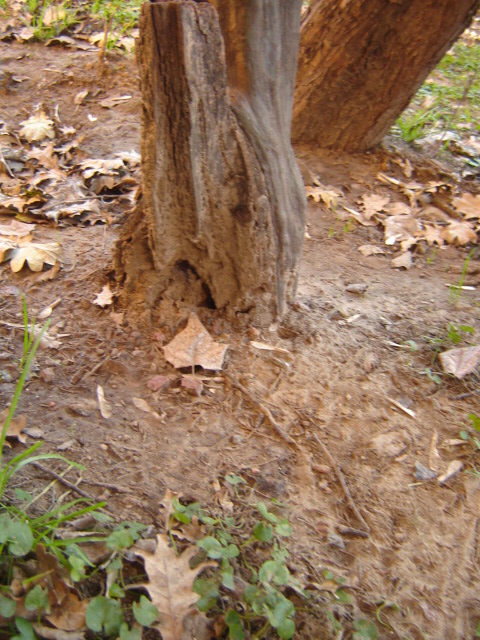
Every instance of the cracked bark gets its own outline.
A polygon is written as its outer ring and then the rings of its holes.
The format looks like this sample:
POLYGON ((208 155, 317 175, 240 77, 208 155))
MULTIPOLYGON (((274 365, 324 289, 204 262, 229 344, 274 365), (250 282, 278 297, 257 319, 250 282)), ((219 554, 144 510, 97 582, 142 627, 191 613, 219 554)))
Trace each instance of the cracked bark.
POLYGON ((283 313, 294 294, 304 231, 305 198, 302 181, 290 143, 291 117, 297 57, 301 0, 215 0, 212 4, 174 1, 142 5, 140 24, 139 61, 143 104, 142 153, 143 198, 122 234, 116 250, 116 271, 123 284, 123 300, 128 306, 152 311, 165 298, 189 306, 206 305, 236 313, 248 313, 257 323, 267 324, 283 313))

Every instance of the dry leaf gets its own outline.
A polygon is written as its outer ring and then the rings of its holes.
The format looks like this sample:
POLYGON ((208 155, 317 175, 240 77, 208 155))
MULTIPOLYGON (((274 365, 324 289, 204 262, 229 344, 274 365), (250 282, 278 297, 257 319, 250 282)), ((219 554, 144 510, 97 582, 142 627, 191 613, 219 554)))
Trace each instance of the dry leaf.
POLYGON ((30 224, 21 222, 17 220, 12 219, 9 224, 0 224, 0 235, 9 237, 14 238, 20 238, 28 236, 32 233, 36 226, 35 224, 30 224))
POLYGON ((405 240, 417 234, 421 229, 419 222, 412 215, 395 215, 387 218, 383 221, 384 227, 385 244, 392 246, 398 241, 405 240))
POLYGON ((343 209, 347 211, 355 220, 364 226, 377 226, 378 222, 375 220, 368 219, 364 213, 343 205, 343 209))
POLYGON ((385 253, 381 248, 375 245, 363 245, 359 247, 358 248, 358 252, 359 251, 366 257, 368 257, 374 255, 384 255, 385 253))
POLYGON ((411 208, 405 203, 399 201, 392 203, 386 208, 389 213, 394 216, 399 215, 411 215, 411 208))
POLYGON ((163 347, 164 353, 166 360, 176 368, 180 368, 193 367, 197 365, 210 370, 220 370, 222 369, 225 356, 228 346, 223 344, 215 343, 195 313, 191 313, 186 328, 182 331, 169 343, 163 347))
POLYGON ((341 197, 341 194, 333 190, 329 190, 322 186, 318 186, 312 187, 308 186, 306 189, 306 195, 307 199, 312 198, 317 203, 323 202, 328 208, 333 210, 337 207, 338 203, 338 198, 341 197))
POLYGON ((37 319, 42 320, 43 320, 49 317, 52 313, 54 308, 59 305, 62 300, 62 298, 57 298, 56 300, 46 307, 38 314, 37 319))
POLYGON ((409 269, 413 264, 412 258, 412 254, 408 251, 404 252, 392 260, 391 263, 393 268, 402 268, 409 269))
POLYGON ((461 196, 453 198, 452 203, 459 212, 463 214, 466 219, 480 218, 480 195, 474 195, 467 193, 461 196))
POLYGON ((452 349, 439 354, 440 362, 444 372, 453 374, 456 378, 461 379, 474 371, 480 357, 480 346, 470 346, 472 347, 456 348, 452 349))
POLYGON ((74 98, 74 104, 78 105, 82 105, 84 100, 87 96, 90 90, 86 89, 77 93, 75 97, 74 98))
POLYGON ((427 244, 431 246, 435 244, 441 246, 444 244, 444 240, 442 237, 442 228, 438 227, 432 225, 424 224, 424 230, 418 234, 418 238, 426 240, 427 244))
POLYGON ((28 120, 21 122, 22 127, 20 130, 19 134, 29 142, 41 141, 47 138, 53 139, 55 136, 55 132, 53 126, 54 124, 52 120, 47 117, 43 110, 39 109, 35 115, 31 116, 28 120))
POLYGON ((108 419, 112 416, 112 412, 110 404, 106 401, 103 388, 99 385, 97 385, 97 398, 101 415, 104 419, 108 419))
POLYGON ((280 347, 276 347, 262 342, 252 341, 250 341, 250 345, 255 348, 261 350, 272 351, 276 351, 282 353, 289 354, 290 352, 286 349, 280 347))
POLYGON ((461 471, 464 465, 464 463, 460 460, 454 460, 449 463, 446 473, 438 477, 439 484, 443 484, 453 477, 455 475, 461 471))
POLYGON ((23 268, 25 261, 32 272, 41 272, 45 263, 52 266, 59 262, 61 255, 61 251, 60 244, 55 242, 39 244, 40 243, 27 242, 26 244, 22 244, 11 250, 8 256, 10 260, 10 265, 13 272, 18 272, 23 268))
POLYGON ((443 239, 450 244, 455 244, 464 245, 471 242, 475 243, 477 239, 476 233, 468 222, 456 221, 451 221, 441 234, 443 239))
POLYGON ((140 410, 150 414, 159 419, 161 418, 159 414, 153 410, 150 406, 144 399, 138 397, 134 397, 133 396, 132 401, 135 407, 140 410))
POLYGON ((136 555, 144 559, 145 567, 149 582, 145 584, 136 584, 135 588, 142 587, 147 589, 153 603, 159 611, 159 620, 155 626, 161 633, 163 640, 180 640, 184 629, 183 621, 192 610, 199 597, 193 590, 193 583, 196 578, 205 568, 218 566, 215 562, 204 562, 192 569, 189 562, 199 552, 197 547, 190 547, 178 556, 170 543, 169 538, 165 535, 159 535, 156 551, 152 553, 134 546, 133 550, 136 555))
MULTIPOLYGON (((10 423, 6 436, 8 438, 14 438, 23 444, 26 443, 26 436, 21 433, 26 428, 27 420, 26 416, 22 414, 14 417, 10 423)), ((9 411, 9 407, 6 407, 0 414, 0 424, 3 428, 4 423, 9 411)))
POLYGON ((108 284, 103 287, 101 292, 97 295, 93 303, 103 308, 113 303, 113 294, 108 284))
POLYGON ((120 96, 116 96, 109 98, 107 98, 101 101, 100 104, 103 107, 109 109, 131 99, 133 97, 130 95, 122 95, 120 96))
POLYGON ((368 220, 378 213, 384 210, 386 206, 389 202, 389 197, 381 196, 374 194, 366 194, 361 197, 361 203, 365 210, 365 216, 368 220))

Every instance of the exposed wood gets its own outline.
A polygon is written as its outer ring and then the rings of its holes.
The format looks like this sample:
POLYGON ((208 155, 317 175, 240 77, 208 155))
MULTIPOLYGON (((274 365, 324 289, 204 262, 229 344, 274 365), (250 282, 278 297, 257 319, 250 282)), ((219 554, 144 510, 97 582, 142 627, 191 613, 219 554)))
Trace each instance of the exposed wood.
POLYGON ((298 46, 301 0, 216 0, 215 4, 184 2, 165 2, 143 5, 140 22, 139 62, 143 101, 142 156, 143 200, 128 224, 117 249, 116 267, 125 285, 124 300, 151 310, 163 298, 194 305, 203 304, 242 313, 248 312, 258 323, 267 324, 283 313, 295 290, 298 264, 303 243, 305 199, 301 177, 290 144, 291 118, 298 46))
POLYGON ((323 148, 334 148, 350 151, 363 151, 378 143, 407 105, 417 90, 444 54, 470 22, 480 4, 479 0, 313 0, 310 9, 302 19, 300 49, 293 124, 293 138, 295 142, 313 142, 323 148))

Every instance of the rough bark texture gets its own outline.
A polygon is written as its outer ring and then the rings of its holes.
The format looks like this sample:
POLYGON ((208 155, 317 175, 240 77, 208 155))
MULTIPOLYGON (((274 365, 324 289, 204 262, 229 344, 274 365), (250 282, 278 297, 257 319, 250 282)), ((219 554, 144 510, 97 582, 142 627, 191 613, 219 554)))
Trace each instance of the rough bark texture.
POLYGON ((117 270, 124 282, 126 302, 153 308, 160 299, 168 298, 194 305, 202 304, 244 312, 252 312, 258 322, 267 323, 283 313, 287 301, 293 296, 303 237, 305 200, 301 178, 290 144, 292 104, 298 47, 301 0, 216 0, 216 7, 209 3, 169 2, 142 5, 140 28, 139 61, 143 101, 142 156, 143 200, 124 231, 117 250, 117 270))
POLYGON ((469 23, 479 5, 479 0, 313 0, 309 11, 302 18, 300 50, 293 122, 293 141, 298 142, 314 142, 322 147, 353 151, 363 151, 377 144, 409 102, 429 73, 469 23))

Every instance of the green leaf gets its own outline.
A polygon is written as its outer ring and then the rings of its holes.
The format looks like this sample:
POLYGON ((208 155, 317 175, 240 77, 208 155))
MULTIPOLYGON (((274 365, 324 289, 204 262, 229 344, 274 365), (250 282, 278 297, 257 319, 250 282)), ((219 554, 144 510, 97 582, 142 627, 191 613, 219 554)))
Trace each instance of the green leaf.
POLYGON ((233 591, 235 590, 234 579, 234 570, 233 568, 225 558, 222 562, 222 570, 221 575, 222 585, 226 588, 233 591))
POLYGON ((200 503, 198 502, 191 503, 188 505, 184 505, 176 498, 172 498, 172 505, 174 509, 172 516, 180 522, 185 523, 190 523, 193 516, 198 516, 200 512, 200 503))
POLYGON ((85 563, 84 559, 76 556, 69 556, 68 560, 71 568, 70 571, 70 576, 73 581, 77 582, 85 577, 85 567, 86 563, 85 563))
POLYGON ((292 528, 287 519, 282 519, 279 523, 275 525, 275 530, 278 535, 284 537, 289 537, 293 532, 292 528))
POLYGON ((148 627, 154 623, 158 619, 159 613, 157 608, 146 596, 142 595, 139 603, 135 602, 133 603, 132 608, 134 616, 137 622, 143 626, 148 627))
POLYGON ((231 544, 225 547, 221 545, 219 541, 212 536, 208 536, 197 542, 197 546, 206 551, 209 558, 213 559, 228 558, 233 558, 239 556, 239 550, 237 546, 233 544, 231 544))
POLYGON ((18 635, 12 636, 11 640, 36 640, 36 636, 34 631, 33 626, 29 621, 23 618, 17 617, 19 618, 15 618, 15 624, 20 634, 18 635))
POLYGON ((233 475, 227 475, 225 476, 225 480, 230 484, 234 486, 241 484, 246 484, 246 482, 244 478, 240 476, 232 474, 233 475))
POLYGON ((279 518, 276 515, 269 512, 267 507, 263 502, 259 502, 257 505, 258 510, 265 519, 274 524, 276 524, 279 522, 279 518))
POLYGON ((293 636, 295 632, 295 624, 293 620, 287 617, 276 629, 277 633, 282 640, 290 640, 293 636))
POLYGON ((33 496, 28 492, 20 488, 15 488, 15 494, 18 500, 21 501, 25 502, 29 502, 32 500, 33 496))
POLYGON ((376 625, 372 622, 363 618, 358 620, 354 621, 354 626, 357 631, 353 636, 353 640, 378 640, 378 631, 376 625))
POLYGON ((10 524, 12 521, 8 512, 0 513, 0 544, 4 544, 8 540, 9 536, 9 532, 10 524))
POLYGON ((13 555, 18 557, 27 555, 33 546, 34 540, 32 532, 28 523, 11 520, 8 528, 9 552, 13 555))
POLYGON ((273 537, 273 529, 272 525, 264 522, 257 522, 253 529, 253 536, 258 540, 262 542, 270 542, 273 537))
POLYGON ((86 623, 88 628, 93 631, 99 633, 103 631, 109 635, 117 634, 123 619, 122 613, 119 602, 102 596, 97 596, 90 601, 86 611, 86 623))
POLYGON ((470 436, 469 435, 466 431, 462 430, 459 434, 460 438, 465 441, 468 441, 470 436))
POLYGON ((471 420, 473 428, 477 431, 480 431, 480 417, 478 416, 474 413, 470 413, 468 416, 469 420, 471 420))
POLYGON ((121 570, 123 566, 123 561, 121 556, 117 557, 108 565, 107 570, 108 573, 113 573, 121 570))
POLYGON ((276 592, 276 602, 273 608, 265 607, 268 619, 271 625, 275 628, 277 628, 284 623, 286 619, 290 617, 294 614, 295 610, 293 603, 284 596, 280 592, 276 592))
POLYGON ((194 582, 193 587, 194 592, 201 596, 200 600, 197 601, 196 606, 200 611, 205 612, 215 606, 217 598, 219 594, 219 587, 218 582, 212 579, 197 578, 194 582))
POLYGON ((16 601, 10 598, 0 594, 0 615, 5 618, 11 617, 15 614, 16 608, 16 601))
POLYGON ((229 629, 229 640, 244 640, 245 637, 243 627, 242 621, 239 615, 236 611, 232 609, 228 609, 225 616, 225 622, 229 629))
POLYGON ((477 623, 477 625, 475 631, 475 637, 480 637, 480 619, 477 623))
POLYGON ((290 578, 290 573, 287 567, 279 561, 269 560, 264 563, 260 569, 259 574, 259 579, 262 584, 268 584, 273 583, 277 585, 287 585, 290 578))
POLYGON ((259 599, 262 594, 262 592, 257 585, 252 584, 247 586, 244 590, 243 594, 243 598, 248 604, 252 604, 254 601, 259 599))
POLYGON ((197 546, 207 552, 207 556, 212 559, 218 559, 222 558, 223 552, 223 547, 217 539, 212 536, 208 536, 198 541, 197 542, 197 546))
POLYGON ((110 549, 114 551, 119 551, 127 549, 133 545, 134 541, 133 537, 128 530, 116 530, 111 533, 108 537, 106 541, 106 546, 110 549))
POLYGON ((25 608, 29 611, 37 611, 41 612, 44 611, 48 613, 50 612, 50 609, 48 599, 48 594, 47 590, 43 590, 40 585, 36 585, 35 587, 28 592, 25 598, 25 608))
POLYGON ((337 589, 334 595, 336 600, 342 603, 343 604, 351 604, 352 600, 352 598, 350 594, 343 589, 337 589))
POLYGON ((108 597, 111 598, 116 599, 120 599, 124 597, 125 595, 125 591, 118 583, 114 582, 110 587, 108 593, 108 597))
POLYGON ((122 623, 120 629, 119 636, 120 640, 142 640, 142 631, 140 628, 132 627, 130 630, 126 623, 122 623))

